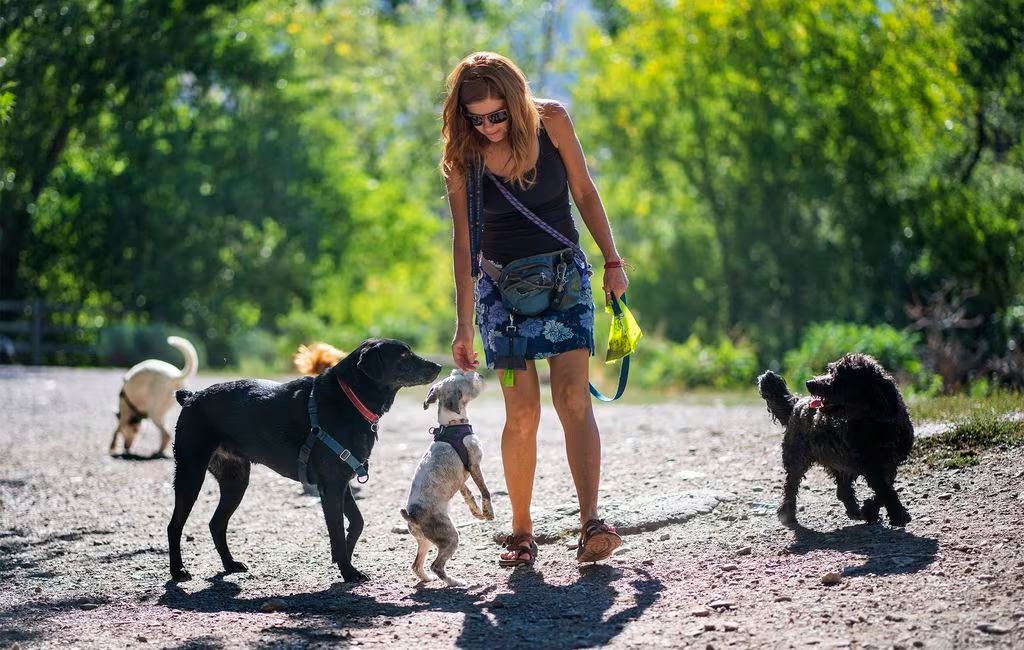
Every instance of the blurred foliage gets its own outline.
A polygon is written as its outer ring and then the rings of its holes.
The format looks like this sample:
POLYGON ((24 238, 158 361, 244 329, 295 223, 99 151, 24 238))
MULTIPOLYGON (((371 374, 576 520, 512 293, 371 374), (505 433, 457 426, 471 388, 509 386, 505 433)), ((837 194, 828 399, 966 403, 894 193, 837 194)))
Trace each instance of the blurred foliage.
MULTIPOLYGON (((682 0, 676 3, 636 0, 613 3, 615 29, 589 28, 575 96, 582 141, 592 143, 593 166, 601 177, 609 212, 638 267, 631 292, 648 323, 675 339, 726 332, 754 340, 769 361, 797 344, 807 323, 825 320, 905 324, 904 306, 913 291, 934 287, 950 275, 981 292, 971 307, 993 326, 1021 288, 1024 211, 1020 135, 1022 24, 1022 2, 874 2, 869 0, 729 2, 682 0), (975 113, 984 112, 985 137, 976 137, 975 113), (972 174, 962 173, 975 153, 978 159, 972 174)), ((989 337, 1009 335, 990 328, 989 337)))
POLYGON ((783 367, 787 378, 795 382, 798 390, 811 377, 825 372, 827 364, 849 353, 861 353, 871 355, 902 383, 913 383, 919 386, 928 386, 931 380, 924 371, 915 349, 921 340, 919 334, 906 334, 888 325, 870 326, 849 323, 825 322, 811 325, 805 331, 799 346, 785 355, 783 367))
MULTIPOLYGON (((763 365, 779 366, 787 349, 819 365, 808 324, 835 321, 904 327, 906 304, 952 280, 971 290, 967 316, 983 316, 980 327, 960 334, 995 356, 1020 350, 1024 291, 1024 1, 716 0, 594 0, 592 16, 569 33, 568 11, 578 3, 480 0, 310 2, 293 0, 0 2, 0 298, 42 298, 99 312, 128 328, 174 323, 205 343, 211 365, 285 366, 298 343, 323 338, 346 350, 368 335, 389 334, 431 350, 446 350, 454 317, 448 214, 437 166, 443 77, 464 54, 480 48, 508 53, 523 66, 538 94, 568 101, 624 255, 633 263, 631 305, 650 338, 641 343, 635 376, 645 382, 745 386, 763 365)), ((891 335, 900 365, 910 338, 891 335)))
POLYGON ((649 337, 644 339, 644 344, 636 354, 631 369, 631 381, 639 387, 650 388, 663 388, 668 386, 726 388, 752 386, 758 373, 758 365, 756 353, 750 345, 742 341, 735 343, 724 336, 712 343, 703 343, 694 335, 682 343, 649 337))
POLYGON ((196 349, 200 369, 206 368, 208 361, 203 343, 200 339, 178 327, 163 323, 152 323, 144 325, 126 324, 116 324, 102 328, 96 347, 97 359, 101 364, 116 366, 132 366, 147 359, 161 359, 179 368, 183 368, 184 362, 182 352, 168 344, 167 338, 172 335, 181 336, 192 342, 196 349))

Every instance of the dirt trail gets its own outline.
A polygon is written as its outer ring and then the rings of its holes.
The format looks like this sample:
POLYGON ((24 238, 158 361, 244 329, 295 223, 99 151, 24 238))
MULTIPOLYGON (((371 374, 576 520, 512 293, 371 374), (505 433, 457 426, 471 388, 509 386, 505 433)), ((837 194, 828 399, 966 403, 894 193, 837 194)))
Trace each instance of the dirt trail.
MULTIPOLYGON (((993 449, 977 467, 955 471, 906 466, 897 483, 914 520, 905 530, 849 522, 824 472, 812 469, 800 497, 802 530, 782 529, 773 515, 781 489, 780 431, 760 404, 677 403, 597 405, 604 446, 603 502, 608 517, 628 531, 625 548, 608 563, 579 570, 569 547, 575 512, 573 492, 557 421, 546 406, 541 426, 535 502, 538 530, 544 541, 535 570, 497 568, 495 538, 505 532, 509 510, 498 453, 502 408, 495 381, 469 412, 485 446, 484 473, 495 494, 496 522, 475 522, 458 498, 450 506, 462 532, 461 546, 448 569, 473 586, 451 590, 436 581, 420 589, 408 568, 415 547, 399 514, 415 465, 427 444, 433 413, 421 410, 422 393, 407 389, 383 421, 370 483, 358 494, 367 525, 353 561, 372 582, 345 586, 332 564, 319 501, 265 468, 254 468, 250 488, 228 531, 234 555, 250 567, 250 573, 224 576, 206 526, 217 500, 215 482, 209 478, 185 530, 184 557, 195 579, 178 585, 168 582, 165 529, 172 506, 172 460, 128 461, 106 455, 121 372, 114 370, 0 368, 0 647, 227 647, 377 645, 400 647, 727 647, 1024 647, 1024 449, 993 449), (835 585, 821 583, 829 572, 839 575, 835 585)), ((147 422, 139 442, 141 453, 156 449, 158 432, 147 422)), ((202 376, 192 384, 200 387, 220 378, 202 376)))

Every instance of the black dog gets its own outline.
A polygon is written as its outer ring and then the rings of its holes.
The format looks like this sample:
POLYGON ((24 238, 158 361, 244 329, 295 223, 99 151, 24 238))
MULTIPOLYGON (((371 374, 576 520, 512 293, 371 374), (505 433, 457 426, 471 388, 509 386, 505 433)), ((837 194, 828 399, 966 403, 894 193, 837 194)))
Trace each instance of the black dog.
POLYGON ((806 386, 812 397, 798 397, 790 393, 783 379, 769 370, 758 378, 758 388, 773 417, 786 427, 783 443, 783 462, 786 472, 783 501, 777 512, 780 521, 787 526, 796 525, 796 500, 800 482, 812 463, 819 463, 832 475, 837 485, 837 496, 844 504, 849 518, 877 522, 880 508, 884 504, 892 525, 903 526, 911 520, 910 514, 901 503, 893 486, 898 466, 907 459, 913 444, 913 425, 894 379, 870 355, 850 354, 830 364, 827 373, 807 381, 806 386), (859 476, 863 476, 876 495, 859 506, 852 485, 859 476))
MULTIPOLYGON (((376 427, 370 423, 390 408, 399 388, 431 383, 442 367, 415 355, 405 343, 388 339, 369 339, 333 367, 316 377, 304 377, 284 384, 261 380, 244 380, 217 384, 197 393, 180 389, 175 395, 184 408, 178 418, 174 448, 175 470, 175 507, 168 529, 170 569, 173 580, 187 580, 192 577, 183 567, 180 546, 182 530, 202 486, 207 468, 220 484, 220 501, 210 522, 212 537, 227 573, 247 571, 246 565, 233 559, 226 541, 227 522, 241 501, 248 484, 251 463, 260 463, 293 480, 299 480, 299 453, 311 430, 307 401, 315 384, 319 426, 360 461, 367 462, 376 438, 376 427), (344 386, 352 390, 352 399, 344 392, 344 386)), ((363 520, 348 485, 355 471, 322 442, 316 441, 308 462, 308 478, 318 486, 331 544, 332 560, 337 563, 345 581, 362 581, 368 578, 350 564, 353 548, 363 529, 363 520), (343 528, 343 516, 348 520, 348 535, 343 528)))

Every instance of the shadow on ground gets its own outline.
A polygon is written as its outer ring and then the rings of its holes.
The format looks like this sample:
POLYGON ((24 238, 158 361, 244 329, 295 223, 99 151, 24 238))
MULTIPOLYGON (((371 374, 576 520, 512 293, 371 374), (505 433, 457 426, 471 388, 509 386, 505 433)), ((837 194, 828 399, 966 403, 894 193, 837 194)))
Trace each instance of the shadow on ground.
POLYGON ((795 539, 786 550, 791 553, 800 555, 816 550, 830 550, 857 553, 866 557, 864 564, 857 566, 846 566, 842 573, 847 576, 870 574, 877 575, 910 574, 924 569, 934 561, 938 547, 937 539, 918 536, 901 529, 885 527, 881 525, 861 524, 852 525, 830 532, 820 532, 798 526, 794 529, 795 539))
MULTIPOLYGON (((460 647, 514 647, 530 644, 548 645, 557 639, 557 645, 576 647, 602 646, 614 639, 629 622, 636 620, 657 600, 663 588, 663 583, 641 570, 595 565, 581 569, 579 580, 567 585, 547 584, 541 572, 520 568, 509 574, 508 585, 512 592, 491 596, 495 587, 456 589, 428 586, 419 589, 405 598, 410 604, 381 602, 371 597, 351 593, 343 583, 336 583, 326 590, 280 597, 281 611, 289 615, 288 622, 266 628, 265 633, 277 637, 273 644, 298 645, 334 645, 346 642, 351 628, 376 629, 386 642, 393 633, 389 630, 402 616, 424 612, 461 614, 462 629, 455 644, 460 647), (612 583, 628 573, 633 576, 624 583, 630 591, 623 599, 612 583), (620 610, 608 615, 619 600, 620 610)), ((172 582, 168 582, 158 604, 173 609, 196 612, 260 612, 268 598, 240 598, 241 587, 218 574, 205 589, 189 594, 172 582)), ((442 631, 425 626, 422 632, 423 641, 429 646, 433 633, 442 631)))

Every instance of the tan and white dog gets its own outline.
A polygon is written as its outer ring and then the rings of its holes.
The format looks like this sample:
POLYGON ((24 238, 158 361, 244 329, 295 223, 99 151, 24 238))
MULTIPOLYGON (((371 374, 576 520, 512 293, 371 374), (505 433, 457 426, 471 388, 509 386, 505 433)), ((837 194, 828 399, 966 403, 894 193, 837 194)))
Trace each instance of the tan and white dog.
POLYGON ((423 406, 426 410, 434 401, 438 403, 438 427, 432 430, 435 439, 417 466, 406 508, 400 510, 419 546, 411 569, 424 583, 431 580, 424 567, 427 553, 431 545, 438 547, 437 555, 431 566, 432 572, 451 586, 464 586, 446 573, 445 564, 455 554, 459 541, 459 534, 449 514, 449 502, 456 492, 460 491, 474 518, 494 519, 490 494, 481 472, 482 447, 469 422, 466 410, 467 403, 478 396, 485 384, 476 372, 454 369, 448 377, 432 385, 423 406), (482 508, 476 502, 466 483, 471 475, 481 494, 482 508))
POLYGON ((163 360, 149 359, 136 364, 125 374, 118 400, 117 425, 114 432, 109 451, 114 453, 119 435, 123 438, 123 453, 129 453, 138 433, 142 420, 148 418, 157 426, 161 435, 160 449, 155 455, 166 455, 171 438, 164 421, 167 412, 175 402, 175 391, 182 388, 188 380, 195 376, 198 368, 198 357, 194 346, 186 339, 176 336, 169 336, 166 342, 181 351, 185 359, 185 365, 181 370, 163 360))

